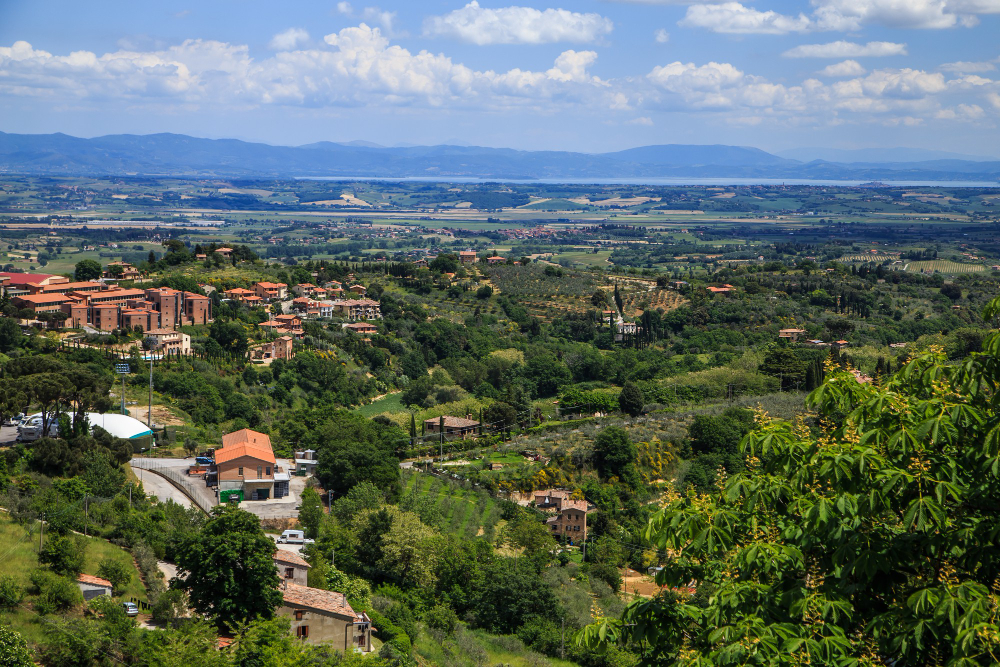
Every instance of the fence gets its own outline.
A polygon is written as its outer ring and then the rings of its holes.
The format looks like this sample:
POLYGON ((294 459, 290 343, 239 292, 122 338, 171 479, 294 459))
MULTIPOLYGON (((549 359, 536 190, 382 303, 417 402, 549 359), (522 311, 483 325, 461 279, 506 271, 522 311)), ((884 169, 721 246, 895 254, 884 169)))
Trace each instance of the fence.
POLYGON ((219 504, 214 493, 204 485, 204 480, 199 478, 193 479, 186 474, 185 468, 174 465, 166 465, 161 461, 154 459, 142 458, 132 460, 130 465, 159 475, 167 480, 187 497, 200 509, 206 513, 210 513, 211 509, 219 504))

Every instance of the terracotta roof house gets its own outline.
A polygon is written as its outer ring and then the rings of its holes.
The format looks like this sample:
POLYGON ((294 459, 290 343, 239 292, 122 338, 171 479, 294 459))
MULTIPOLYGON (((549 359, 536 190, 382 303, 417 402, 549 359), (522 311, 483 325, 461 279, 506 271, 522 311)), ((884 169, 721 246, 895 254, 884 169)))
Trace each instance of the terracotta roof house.
POLYGON ((475 437, 480 426, 480 422, 472 419, 470 415, 465 418, 451 416, 443 416, 441 417, 431 418, 424 421, 424 427, 425 433, 430 433, 434 434, 442 432, 442 424, 444 434, 446 439, 465 439, 468 437, 475 437))
POLYGON ((309 563, 298 554, 289 550, 278 549, 273 558, 278 571, 279 577, 284 581, 303 586, 307 586, 307 578, 310 567, 309 563))
POLYGON ((102 578, 87 574, 80 574, 77 578, 77 584, 80 589, 86 602, 102 595, 111 596, 112 594, 113 586, 111 582, 102 578))
POLYGON ((291 631, 297 639, 310 644, 328 643, 334 648, 346 651, 356 651, 366 653, 371 651, 371 621, 366 614, 357 614, 342 593, 303 586, 285 581, 282 586, 283 602, 277 613, 288 618, 291 623, 291 631))
POLYGON ((351 322, 353 323, 344 324, 342 328, 353 332, 363 336, 377 333, 377 328, 375 325, 364 322, 351 322))
POLYGON ((211 477, 207 478, 208 483, 214 482, 218 487, 220 500, 227 501, 234 497, 240 500, 266 500, 273 496, 277 499, 287 495, 290 478, 287 472, 277 464, 268 435, 248 429, 243 429, 222 436, 223 447, 215 451, 215 468, 211 477))

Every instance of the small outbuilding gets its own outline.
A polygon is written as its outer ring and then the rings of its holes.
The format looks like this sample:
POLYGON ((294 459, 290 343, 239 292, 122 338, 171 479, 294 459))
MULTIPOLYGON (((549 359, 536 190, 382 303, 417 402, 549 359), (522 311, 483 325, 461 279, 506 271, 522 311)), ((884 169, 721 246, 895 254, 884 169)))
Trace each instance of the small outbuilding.
POLYGON ((103 595, 112 596, 113 584, 109 581, 92 575, 84 574, 80 574, 77 578, 77 584, 80 589, 85 601, 89 601, 95 598, 103 595))

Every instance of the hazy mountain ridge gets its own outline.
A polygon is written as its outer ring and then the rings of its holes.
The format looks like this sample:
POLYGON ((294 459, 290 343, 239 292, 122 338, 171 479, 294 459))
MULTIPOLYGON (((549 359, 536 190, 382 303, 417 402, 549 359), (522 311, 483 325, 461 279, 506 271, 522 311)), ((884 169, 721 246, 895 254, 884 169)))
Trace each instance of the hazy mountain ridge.
POLYGON ((63 134, 29 135, 0 133, 0 172, 57 175, 155 175, 249 177, 471 177, 504 179, 569 178, 691 177, 923 180, 997 180, 1000 176, 1000 161, 938 159, 916 162, 834 162, 819 160, 805 163, 750 147, 718 145, 653 145, 600 154, 559 151, 537 151, 454 145, 384 147, 368 142, 318 142, 296 147, 254 143, 233 139, 205 139, 176 134, 112 135, 85 139, 63 134))

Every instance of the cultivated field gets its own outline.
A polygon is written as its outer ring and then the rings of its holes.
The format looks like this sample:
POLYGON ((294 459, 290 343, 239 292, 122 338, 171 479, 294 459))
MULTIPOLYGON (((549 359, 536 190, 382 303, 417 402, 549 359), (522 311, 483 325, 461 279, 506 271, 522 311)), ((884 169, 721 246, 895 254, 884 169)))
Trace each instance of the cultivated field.
POLYGON ((905 265, 904 269, 911 272, 936 272, 956 274, 971 273, 976 273, 985 271, 987 267, 981 264, 962 263, 946 260, 931 260, 929 261, 917 261, 911 262, 905 265))

